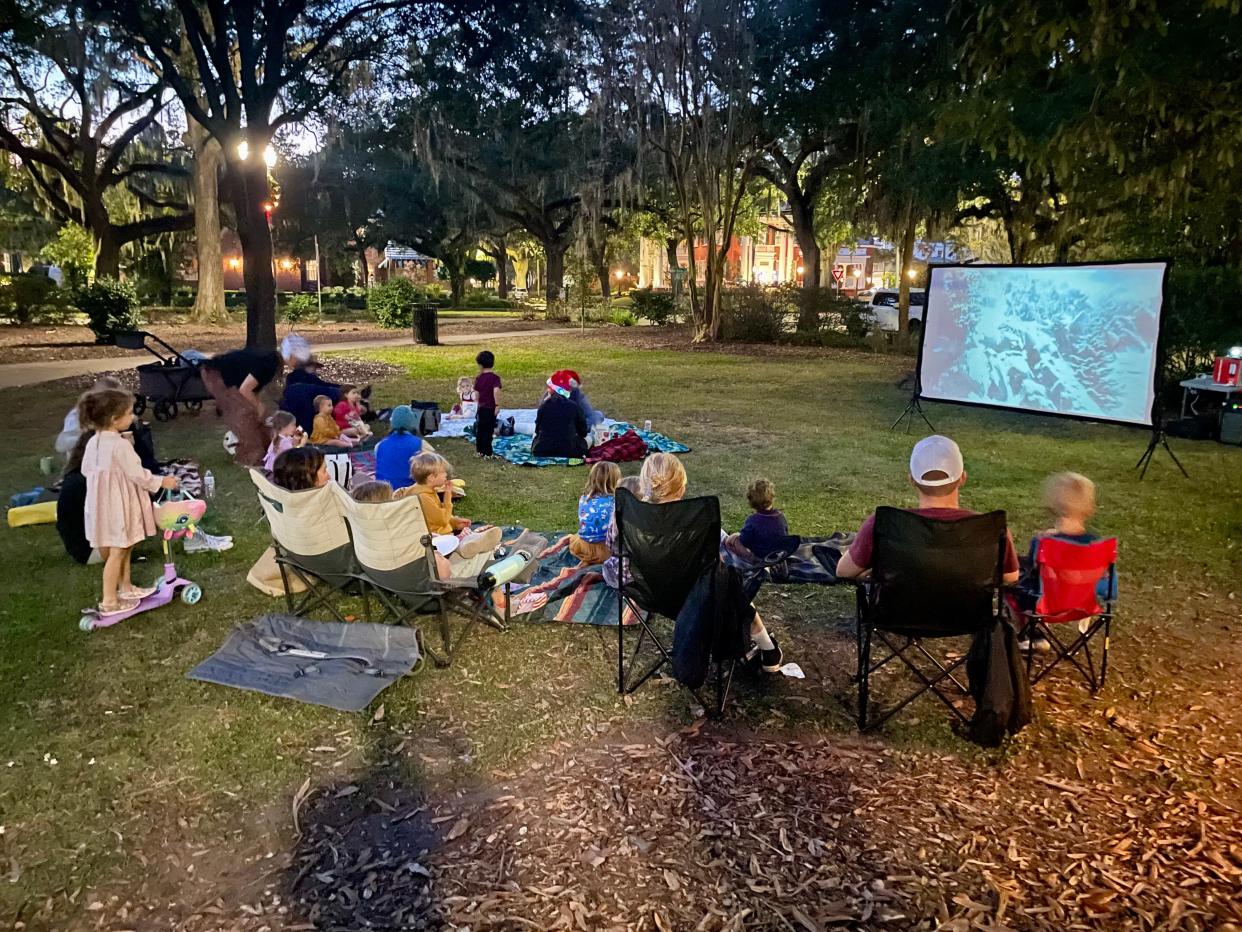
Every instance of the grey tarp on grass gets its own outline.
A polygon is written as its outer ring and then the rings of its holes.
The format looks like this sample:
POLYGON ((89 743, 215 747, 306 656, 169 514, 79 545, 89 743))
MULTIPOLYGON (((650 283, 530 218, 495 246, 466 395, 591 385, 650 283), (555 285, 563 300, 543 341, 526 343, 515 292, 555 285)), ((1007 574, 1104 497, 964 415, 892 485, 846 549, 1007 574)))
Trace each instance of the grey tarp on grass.
POLYGON ((314 621, 285 615, 263 615, 234 629, 219 649, 187 674, 188 678, 288 698, 350 712, 364 710, 381 691, 412 670, 422 655, 413 628, 376 624, 314 621), (276 644, 329 655, 330 659, 313 659, 270 649, 276 644))

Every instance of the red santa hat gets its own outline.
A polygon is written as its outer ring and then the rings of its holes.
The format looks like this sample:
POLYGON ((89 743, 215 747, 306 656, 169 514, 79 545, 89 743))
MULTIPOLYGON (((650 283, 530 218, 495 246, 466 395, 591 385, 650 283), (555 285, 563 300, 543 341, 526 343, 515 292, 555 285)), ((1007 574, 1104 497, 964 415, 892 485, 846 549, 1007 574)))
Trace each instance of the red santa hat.
POLYGON ((546 383, 548 388, 565 397, 569 397, 573 389, 579 386, 579 382, 576 374, 571 370, 558 370, 549 377, 546 383))

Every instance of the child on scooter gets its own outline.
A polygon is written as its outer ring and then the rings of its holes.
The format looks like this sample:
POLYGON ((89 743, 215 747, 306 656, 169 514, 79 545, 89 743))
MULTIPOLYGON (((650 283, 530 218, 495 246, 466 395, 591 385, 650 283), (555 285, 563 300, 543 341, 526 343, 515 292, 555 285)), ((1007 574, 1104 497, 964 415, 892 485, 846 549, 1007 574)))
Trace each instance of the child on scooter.
POLYGON ((110 388, 86 394, 79 403, 83 426, 96 431, 84 450, 81 471, 86 480, 85 528, 88 541, 104 558, 102 599, 98 607, 100 618, 131 611, 156 590, 134 586, 131 577, 130 555, 133 545, 157 532, 150 495, 162 488, 171 490, 180 484, 176 476, 158 476, 145 469, 133 447, 121 434, 133 423, 133 395, 126 390, 110 388))

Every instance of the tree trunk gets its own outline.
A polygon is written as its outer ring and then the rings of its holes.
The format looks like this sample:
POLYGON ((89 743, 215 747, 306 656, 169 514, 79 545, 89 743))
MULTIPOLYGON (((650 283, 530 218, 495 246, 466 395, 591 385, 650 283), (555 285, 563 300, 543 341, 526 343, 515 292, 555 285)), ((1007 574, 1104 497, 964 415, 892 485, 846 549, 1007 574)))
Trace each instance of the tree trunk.
POLYGON ((450 307, 455 309, 462 307, 466 282, 464 271, 464 262, 446 262, 442 261, 449 275, 450 287, 450 307))
POLYGON ((910 283, 910 274, 913 256, 913 249, 915 237, 915 222, 913 210, 913 196, 909 195, 906 201, 900 251, 900 270, 898 316, 898 342, 902 347, 908 344, 910 283))
POLYGON ((801 282, 802 288, 814 288, 819 286, 821 265, 821 249, 815 237, 813 207, 803 194, 793 197, 788 197, 791 208, 791 219, 796 241, 802 254, 803 272, 801 282))
POLYGON ((106 278, 118 279, 122 244, 111 225, 105 224, 102 229, 96 230, 96 244, 95 279, 106 278))
POLYGON ((359 244, 357 251, 359 265, 358 278, 359 287, 364 288, 369 288, 369 268, 366 253, 366 246, 363 244, 359 244))
POLYGON ((565 255, 567 244, 560 241, 543 241, 546 258, 545 297, 549 313, 562 302, 562 296, 564 276, 565 255))
POLYGON ((486 252, 496 265, 497 273, 497 292, 499 299, 508 299, 509 292, 507 237, 501 236, 494 238, 486 252))
POLYGON ((230 159, 228 165, 234 183, 230 184, 242 253, 247 305, 247 347, 253 349, 274 349, 276 345, 276 285, 273 268, 273 246, 269 222, 263 206, 269 202, 270 190, 266 165, 260 157, 243 161, 230 159))
POLYGON ((223 159, 221 148, 205 129, 191 119, 187 135, 194 155, 193 184, 198 281, 196 297, 191 316, 195 323, 224 323, 227 319, 224 295, 223 266, 219 205, 218 172, 223 159))

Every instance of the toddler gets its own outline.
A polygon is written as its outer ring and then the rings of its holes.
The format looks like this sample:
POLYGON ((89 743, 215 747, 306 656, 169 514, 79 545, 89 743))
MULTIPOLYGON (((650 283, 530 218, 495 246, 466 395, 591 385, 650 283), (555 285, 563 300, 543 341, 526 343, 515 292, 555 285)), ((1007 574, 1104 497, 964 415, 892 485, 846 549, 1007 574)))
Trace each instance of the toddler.
POLYGON ((342 430, 334 419, 332 399, 326 395, 318 395, 314 400, 315 414, 310 442, 315 445, 351 448, 359 437, 352 429, 342 430))
POLYGON ((453 515, 453 486, 449 479, 450 463, 438 453, 424 452, 414 457, 411 462, 411 475, 415 484, 397 492, 394 497, 418 496, 429 532, 435 537, 453 536, 456 540, 456 546, 445 546, 451 542, 435 541, 437 551, 443 554, 454 551, 466 558, 482 553, 494 551, 500 544, 502 533, 500 528, 488 526, 472 529, 470 519, 453 515))
POLYGON ((342 432, 352 432, 360 440, 364 440, 372 434, 371 430, 364 420, 365 411, 362 399, 362 393, 356 386, 344 386, 342 393, 342 398, 333 408, 334 419, 342 432))
POLYGON ((131 443, 121 436, 133 423, 133 395, 124 389, 107 388, 86 394, 79 403, 83 427, 96 431, 85 446, 80 469, 86 480, 85 527, 88 540, 104 559, 102 597, 97 610, 104 617, 134 610, 142 599, 154 593, 156 589, 137 587, 132 583, 130 558, 133 545, 157 532, 150 495, 160 489, 175 489, 180 482, 175 476, 158 476, 144 468, 131 443))
POLYGON ((307 441, 306 435, 298 426, 294 415, 285 411, 278 411, 271 417, 271 425, 274 435, 263 462, 263 469, 269 473, 273 470, 276 458, 287 450, 304 445, 307 441))
MULTIPOLYGON (((1096 511, 1096 496, 1095 485, 1088 477, 1072 472, 1063 472, 1049 476, 1044 485, 1044 506, 1054 519, 1053 527, 1037 533, 1032 539, 1028 555, 1021 562, 1022 574, 1014 592, 1020 611, 1033 612, 1039 595, 1040 577, 1037 555, 1041 540, 1052 538, 1082 545, 1097 542, 1101 537, 1088 529, 1087 524, 1096 511)), ((1019 637, 1019 646, 1025 650, 1047 651, 1052 647, 1046 638, 1038 634, 1030 638, 1025 631, 1019 637)), ((1115 576, 1102 579, 1099 588, 1099 597, 1104 600, 1115 598, 1116 582, 1115 576)))
POLYGON ((582 566, 603 564, 612 554, 607 541, 608 530, 613 521, 614 509, 614 493, 621 480, 620 468, 613 462, 599 462, 592 466, 585 488, 578 502, 578 532, 563 538, 540 554, 541 558, 560 551, 567 546, 571 553, 578 558, 582 566))
POLYGON ((458 400, 450 412, 451 416, 464 418, 475 417, 477 412, 477 404, 475 400, 474 380, 469 376, 463 376, 458 379, 456 388, 458 400))
POLYGON ((790 534, 787 522, 783 513, 775 508, 775 489, 773 483, 765 478, 758 478, 750 483, 747 492, 747 500, 754 512, 744 522, 739 535, 740 543, 761 560, 765 560, 773 553, 788 553, 798 548, 800 542, 799 538, 790 534))
POLYGON ((393 488, 388 482, 372 480, 360 483, 353 488, 351 493, 354 500, 363 503, 381 503, 393 501, 393 488))
POLYGON ((500 405, 502 383, 500 378, 493 370, 495 358, 491 351, 483 350, 475 358, 480 371, 474 382, 473 393, 477 407, 475 425, 476 455, 490 459, 493 455, 492 441, 500 405))

